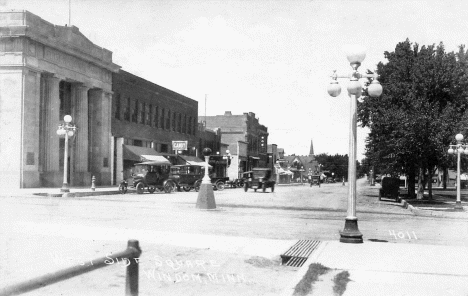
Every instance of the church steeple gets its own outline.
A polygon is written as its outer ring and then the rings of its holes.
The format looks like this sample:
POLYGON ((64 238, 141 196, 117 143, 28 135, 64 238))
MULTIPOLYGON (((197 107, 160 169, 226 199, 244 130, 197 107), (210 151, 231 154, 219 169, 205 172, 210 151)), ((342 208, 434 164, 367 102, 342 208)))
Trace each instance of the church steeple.
POLYGON ((313 142, 311 138, 310 150, 309 155, 310 156, 314 156, 313 142))

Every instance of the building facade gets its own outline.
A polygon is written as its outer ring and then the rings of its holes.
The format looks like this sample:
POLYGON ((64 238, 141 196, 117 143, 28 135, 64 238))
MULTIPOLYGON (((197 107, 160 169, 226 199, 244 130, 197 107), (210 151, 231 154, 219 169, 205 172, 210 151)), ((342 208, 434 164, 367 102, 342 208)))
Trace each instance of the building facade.
POLYGON ((239 155, 238 159, 239 163, 235 165, 239 168, 239 172, 244 172, 250 170, 255 167, 267 167, 268 163, 268 156, 267 152, 268 140, 268 128, 259 123, 259 119, 255 117, 255 113, 250 112, 239 115, 232 115, 231 111, 226 111, 224 115, 206 116, 206 127, 212 129, 217 128, 221 128, 221 141, 226 144, 228 144, 232 155, 235 155, 236 151, 242 151, 241 146, 239 146, 239 142, 243 142, 247 143, 245 159, 243 155, 239 155))
POLYGON ((196 156, 199 148, 198 115, 198 102, 125 71, 121 70, 112 75, 113 79, 112 89, 114 93, 113 99, 112 136, 111 140, 115 153, 114 161, 115 177, 113 181, 117 183, 124 178, 128 178, 133 164, 141 160, 141 155, 163 155, 176 165, 181 162, 177 155, 186 156, 196 156), (172 145, 172 141, 187 142, 187 146, 176 152, 172 145))
POLYGON ((111 122, 112 73, 117 73, 120 67, 112 62, 112 52, 92 43, 74 26, 69 27, 54 25, 29 12, 20 10, 0 11, 0 155, 2 162, 0 169, 0 182, 13 188, 40 187, 58 187, 63 181, 65 139, 59 137, 56 132, 65 115, 71 115, 77 128, 75 135, 69 140, 68 175, 68 183, 72 185, 90 185, 93 174, 101 184, 110 184, 112 179, 112 160, 113 152, 110 144, 111 122))

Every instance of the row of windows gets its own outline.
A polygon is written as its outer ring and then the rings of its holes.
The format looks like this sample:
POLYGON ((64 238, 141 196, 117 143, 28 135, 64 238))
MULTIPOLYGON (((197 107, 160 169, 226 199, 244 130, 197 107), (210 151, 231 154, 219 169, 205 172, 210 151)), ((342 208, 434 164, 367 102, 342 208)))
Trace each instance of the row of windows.
POLYGON ((152 104, 148 104, 144 102, 139 102, 139 100, 132 100, 128 97, 125 101, 125 106, 122 106, 122 101, 119 94, 117 93, 115 103, 115 113, 114 117, 119 120, 123 120, 135 123, 148 125, 149 126, 191 135, 196 135, 197 118, 163 108, 152 104))

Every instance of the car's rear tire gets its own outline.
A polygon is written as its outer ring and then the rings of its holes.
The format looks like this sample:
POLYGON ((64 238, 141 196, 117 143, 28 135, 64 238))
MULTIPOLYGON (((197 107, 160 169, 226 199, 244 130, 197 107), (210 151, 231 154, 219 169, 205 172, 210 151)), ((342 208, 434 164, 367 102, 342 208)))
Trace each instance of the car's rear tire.
POLYGON ((144 192, 145 187, 143 183, 142 184, 141 182, 136 185, 136 190, 138 194, 143 194, 144 192))
POLYGON ((183 186, 183 190, 186 192, 189 192, 191 189, 191 187, 189 186, 183 186))
POLYGON ((273 193, 275 188, 275 184, 272 184, 271 187, 271 192, 273 193))
POLYGON ((266 191, 267 185, 268 184, 264 183, 262 185, 262 192, 265 193, 266 191))
POLYGON ((174 184, 171 183, 173 182, 166 182, 163 186, 164 192, 166 193, 170 193, 172 192, 174 188, 174 184))
POLYGON ((246 183, 242 186, 244 187, 244 191, 247 192, 248 190, 248 184, 246 183))
POLYGON ((225 183, 221 181, 219 182, 217 182, 216 185, 216 189, 220 191, 224 190, 225 188, 225 183))

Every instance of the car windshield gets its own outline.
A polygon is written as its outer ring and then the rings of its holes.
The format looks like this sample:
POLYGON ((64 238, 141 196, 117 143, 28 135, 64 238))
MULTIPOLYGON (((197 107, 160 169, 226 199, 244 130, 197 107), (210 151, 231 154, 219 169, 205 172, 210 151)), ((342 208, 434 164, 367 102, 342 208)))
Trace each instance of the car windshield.
POLYGON ((256 178, 263 178, 267 176, 267 172, 269 171, 254 171, 253 173, 253 177, 256 178))
POLYGON ((146 174, 148 171, 148 166, 144 165, 135 165, 133 169, 133 173, 136 174, 146 174))

